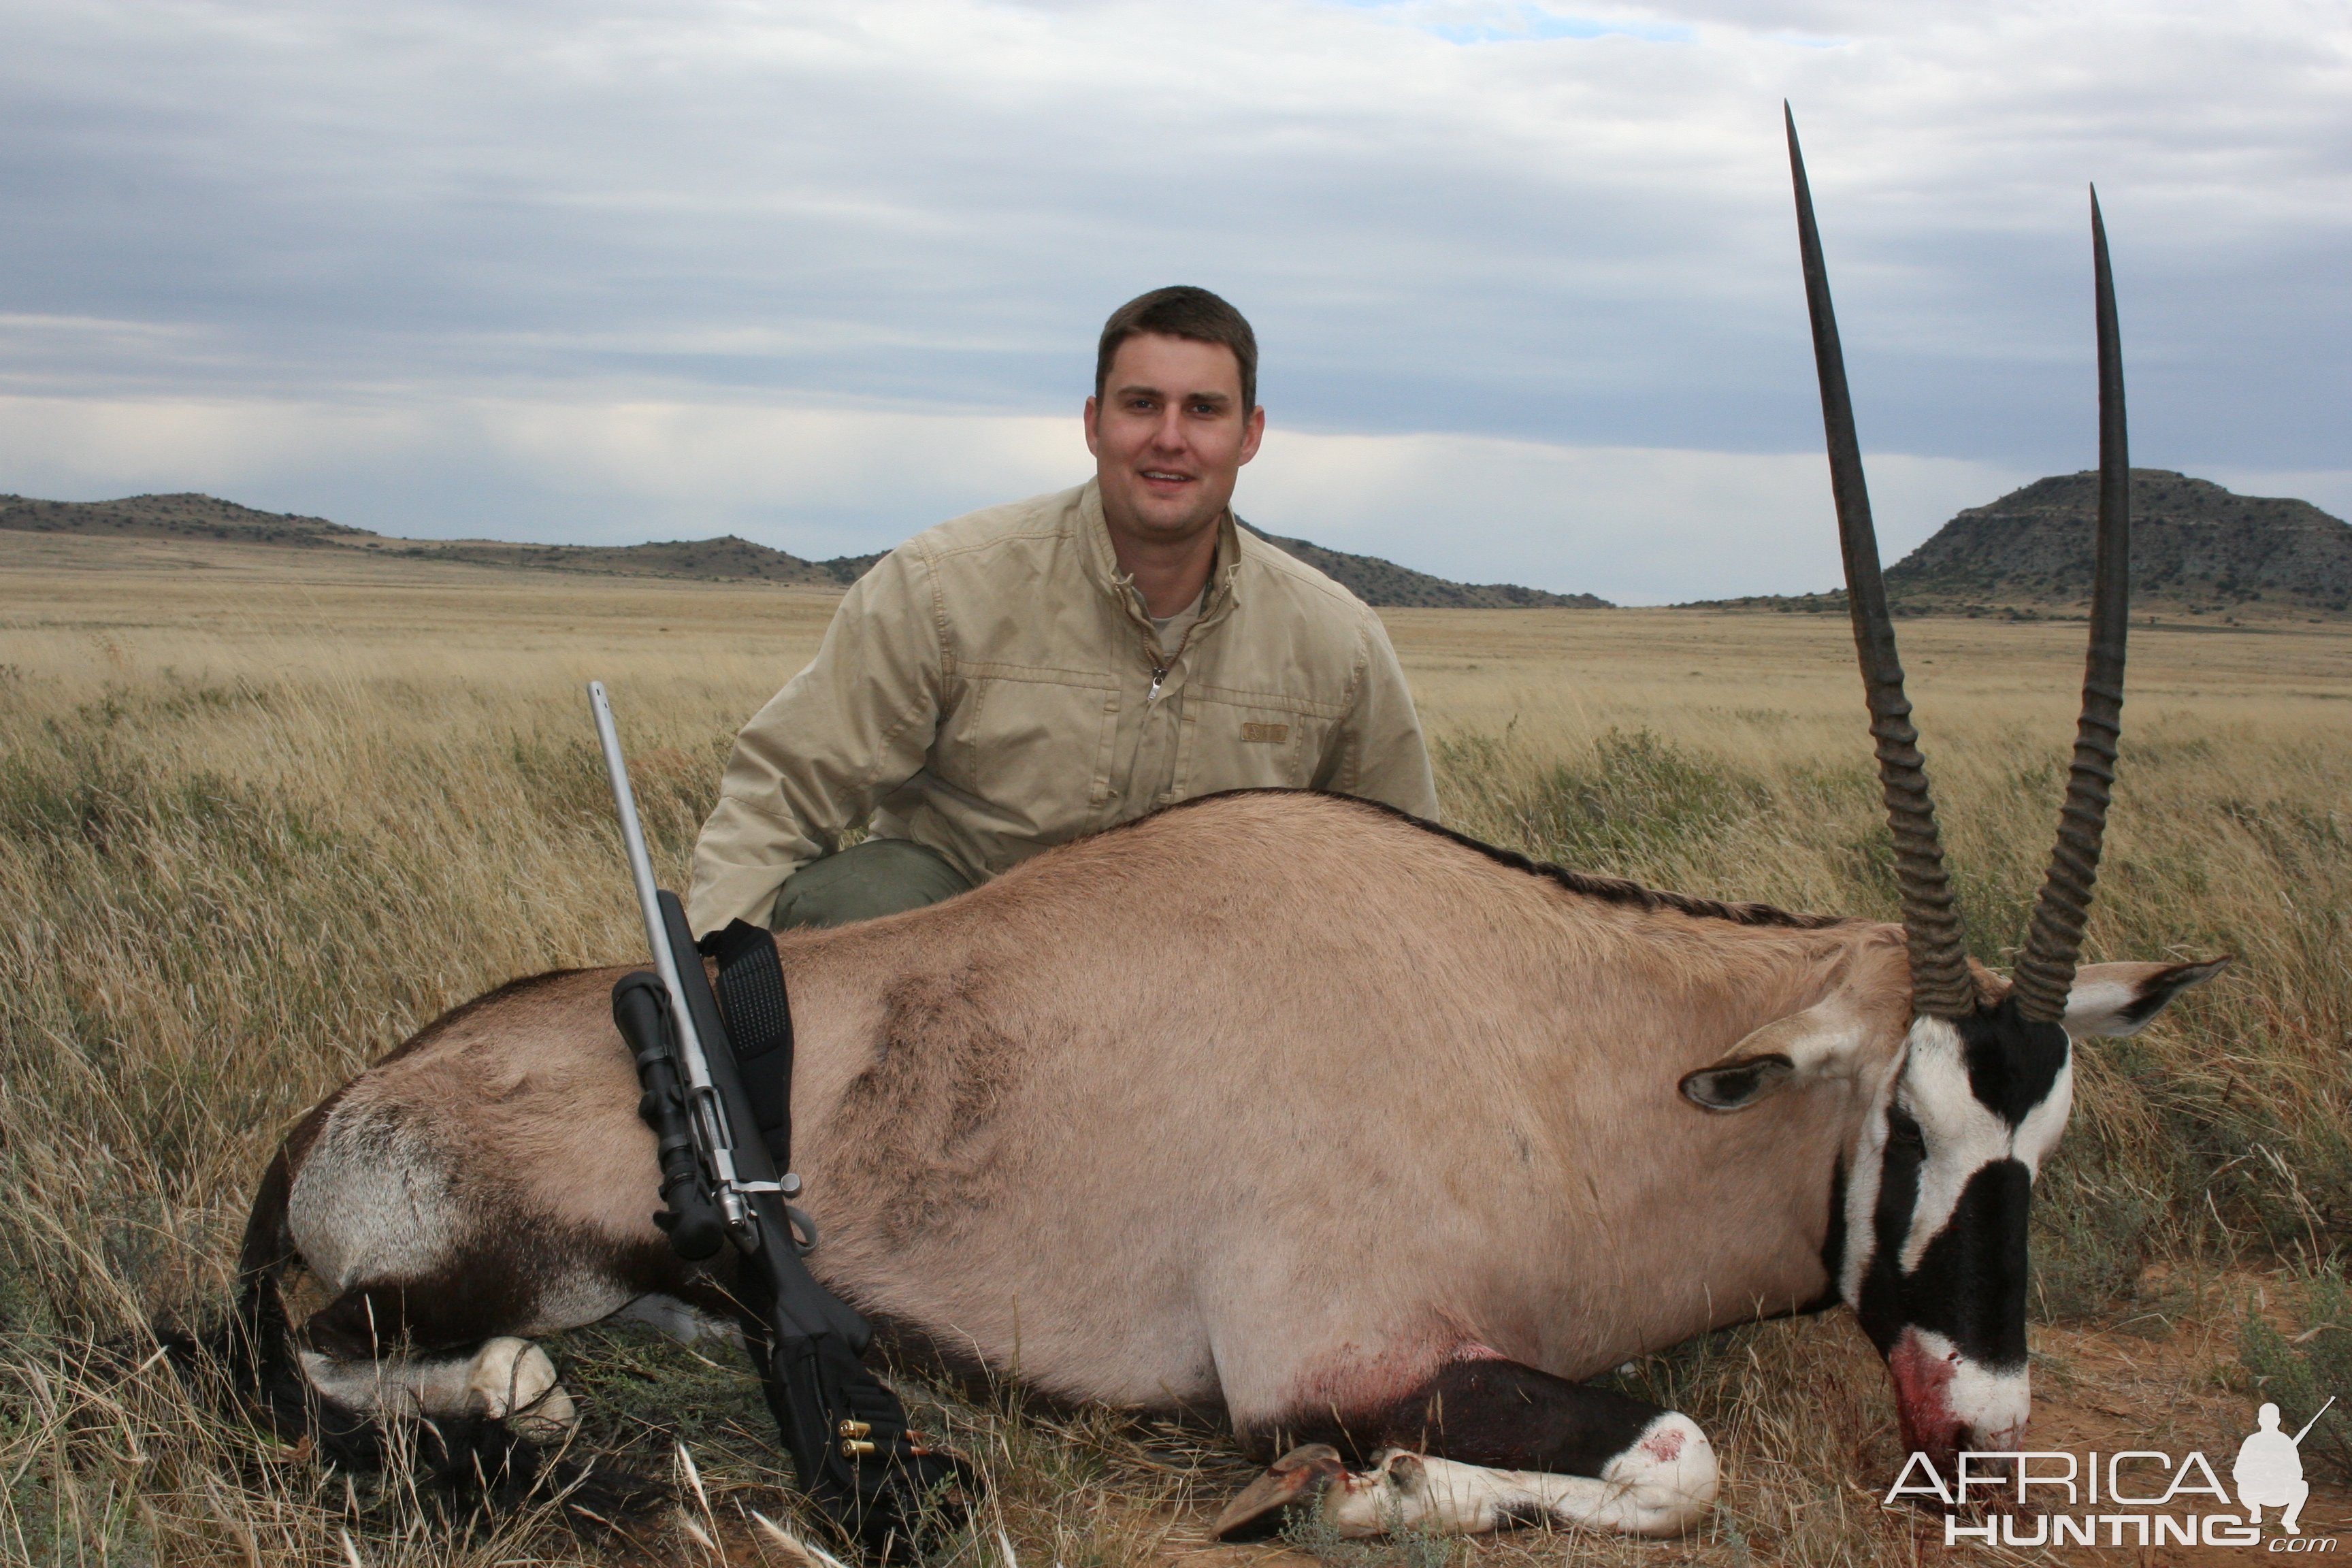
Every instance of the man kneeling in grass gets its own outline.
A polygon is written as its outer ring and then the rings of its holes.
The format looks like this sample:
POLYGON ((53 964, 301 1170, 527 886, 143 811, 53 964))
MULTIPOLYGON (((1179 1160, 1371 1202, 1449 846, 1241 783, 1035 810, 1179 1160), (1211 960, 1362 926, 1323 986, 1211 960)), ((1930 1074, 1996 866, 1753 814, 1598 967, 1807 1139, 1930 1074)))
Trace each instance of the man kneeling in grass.
POLYGON ((688 915, 698 934, 739 918, 775 927, 839 924, 918 908, 960 893, 1045 847, 1193 796, 1243 787, 1312 788, 1360 795, 1430 818, 1437 812, 1432 773, 1415 711, 1384 628, 1368 607, 1331 580, 1238 528, 1229 504, 1238 474, 1262 441, 1255 333, 1236 310, 1207 289, 1175 286, 1132 300, 1105 324, 1083 422, 1097 476, 1078 488, 971 513, 931 529, 892 552, 848 590, 815 658, 741 730, 695 852, 688 915), (870 817, 867 837, 845 849, 841 840, 870 817))

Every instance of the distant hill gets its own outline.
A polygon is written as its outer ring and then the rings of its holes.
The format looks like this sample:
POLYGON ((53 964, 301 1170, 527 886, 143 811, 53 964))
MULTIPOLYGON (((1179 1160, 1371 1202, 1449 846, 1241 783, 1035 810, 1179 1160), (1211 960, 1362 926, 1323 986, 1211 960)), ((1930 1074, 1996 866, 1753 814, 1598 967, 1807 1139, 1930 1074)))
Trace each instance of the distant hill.
MULTIPOLYGON (((2168 470, 2134 468, 2131 476, 2133 605, 2189 613, 2343 616, 2352 605, 2352 526, 2300 500, 2240 496, 2217 484, 2168 470)), ((2044 478, 1983 506, 1963 510, 1885 574, 1890 602, 1898 613, 2047 615, 2084 610, 2089 596, 2097 500, 2095 471, 2044 478)), ((1843 612, 1844 595, 1834 589, 1820 595, 1717 601, 1721 606, 1843 612)))
POLYGON ((1465 584, 1439 578, 1379 558, 1338 552, 1302 540, 1271 535, 1244 521, 1240 524, 1255 537, 1327 574, 1373 607, 1520 608, 1527 607, 1612 608, 1612 603, 1589 594, 1562 595, 1510 584, 1465 584))
POLYGON ((0 494, 0 527, 32 531, 148 537, 182 537, 298 546, 348 545, 379 537, 322 518, 265 512, 198 493, 136 496, 117 500, 80 503, 43 500, 0 494))
POLYGON ((485 564, 606 574, 731 582, 764 582, 785 585, 837 586, 860 574, 840 578, 831 572, 832 563, 815 563, 730 534, 707 540, 651 542, 630 546, 551 545, 479 541, 415 541, 383 538, 382 552, 485 564))
MULTIPOLYGON (((190 538, 308 548, 333 548, 478 564, 610 574, 838 587, 854 582, 883 557, 879 552, 813 562, 734 536, 620 547, 539 544, 472 540, 423 541, 387 537, 319 518, 265 512, 202 494, 182 493, 91 502, 60 502, 0 494, 0 529, 90 535, 190 538)), ((1607 602, 1588 595, 1563 595, 1507 584, 1473 585, 1453 583, 1377 558, 1328 550, 1307 542, 1271 536, 1253 528, 1252 533, 1324 572, 1374 606, 1608 608, 1607 602)))
POLYGON ((0 528, 43 532, 199 539, 272 545, 341 548, 416 558, 610 574, 834 585, 845 581, 822 565, 736 537, 614 547, 536 544, 472 540, 421 541, 385 536, 313 517, 265 512, 202 494, 182 493, 82 503, 52 501, 0 494, 0 528))

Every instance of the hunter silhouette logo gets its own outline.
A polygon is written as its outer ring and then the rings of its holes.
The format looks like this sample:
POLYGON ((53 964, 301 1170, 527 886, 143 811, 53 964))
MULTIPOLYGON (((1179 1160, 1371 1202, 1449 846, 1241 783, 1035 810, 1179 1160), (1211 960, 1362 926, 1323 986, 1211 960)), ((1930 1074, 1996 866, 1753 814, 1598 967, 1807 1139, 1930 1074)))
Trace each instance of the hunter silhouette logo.
POLYGON ((2289 1534, 2301 1534, 2298 1520, 2310 1489, 2303 1475, 2299 1443, 2336 1400, 2333 1395, 2292 1438, 2280 1431, 2280 1413, 2277 1405, 2266 1402, 2258 1408, 2258 1429, 2243 1440, 2231 1473, 2241 1504, 2247 1510, 2248 1522, 2259 1526, 2263 1507, 2283 1508, 2278 1522, 2289 1534))

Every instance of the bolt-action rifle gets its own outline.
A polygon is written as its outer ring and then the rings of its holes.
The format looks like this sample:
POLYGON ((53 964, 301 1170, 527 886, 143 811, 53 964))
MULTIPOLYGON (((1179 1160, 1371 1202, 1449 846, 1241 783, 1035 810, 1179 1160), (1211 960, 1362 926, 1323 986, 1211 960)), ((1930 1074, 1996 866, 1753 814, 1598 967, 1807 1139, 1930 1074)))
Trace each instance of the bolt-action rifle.
POLYGON ((653 1216, 683 1259, 702 1262, 730 1242, 739 1252, 738 1288, 766 1394, 804 1488, 849 1533, 887 1554, 891 1538, 912 1546, 927 1506, 953 1511, 946 1492, 974 1484, 967 1467, 908 1431, 902 1404, 859 1360, 872 1336, 865 1319, 818 1284, 801 1258, 815 1243, 815 1226, 788 1202, 802 1187, 790 1167, 791 1020, 781 966, 769 932, 738 921, 698 947, 677 896, 656 887, 604 686, 592 680, 587 687, 656 971, 625 975, 614 990, 614 1019, 634 1055, 643 1091, 639 1113, 656 1133, 663 1211, 653 1216), (716 994, 702 964, 707 952, 720 963, 716 994))

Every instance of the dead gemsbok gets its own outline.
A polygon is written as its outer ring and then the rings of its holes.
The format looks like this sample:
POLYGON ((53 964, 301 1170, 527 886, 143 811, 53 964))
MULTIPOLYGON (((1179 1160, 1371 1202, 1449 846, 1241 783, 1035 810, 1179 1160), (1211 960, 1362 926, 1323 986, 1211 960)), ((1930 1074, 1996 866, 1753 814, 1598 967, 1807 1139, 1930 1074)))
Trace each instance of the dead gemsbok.
MULTIPOLYGON (((1062 1400, 1220 1415, 1261 1453, 1285 1456, 1220 1521, 1228 1536, 1270 1530, 1287 1509, 1314 1508, 1349 1534, 1412 1524, 1465 1532, 1538 1517, 1643 1533, 1675 1532, 1702 1516, 1717 1486, 1708 1438, 1686 1417, 1577 1382, 1633 1356, 1758 1314, 1849 1303, 1890 1365, 1906 1442, 1944 1462, 1959 1447, 2013 1449, 2029 1410, 2025 1326, 2029 1194, 2070 1112, 2072 1040, 2130 1033, 2221 963, 2077 963, 2115 759, 2125 635, 2126 453, 2112 294, 2095 205, 2103 479, 2088 680, 2058 848, 2013 980, 1967 960, 1902 684, 1809 195, 1795 164, 1800 225, 1852 608, 1901 881, 1902 925, 1727 905, 1533 863, 1345 797, 1257 792, 1208 797, 1048 852, 948 904, 866 924, 779 938, 794 1011, 799 1167, 825 1239, 812 1266, 901 1347, 1062 1400)), ((619 969, 520 980, 450 1013, 327 1099, 290 1133, 257 1198, 243 1257, 249 1322, 278 1325, 285 1272, 307 1268, 324 1304, 291 1331, 310 1386, 339 1415, 403 1409, 564 1426, 572 1412, 545 1355, 524 1341, 620 1311, 726 1310, 725 1279, 691 1271, 655 1226, 656 1161, 607 1001, 619 969)))

